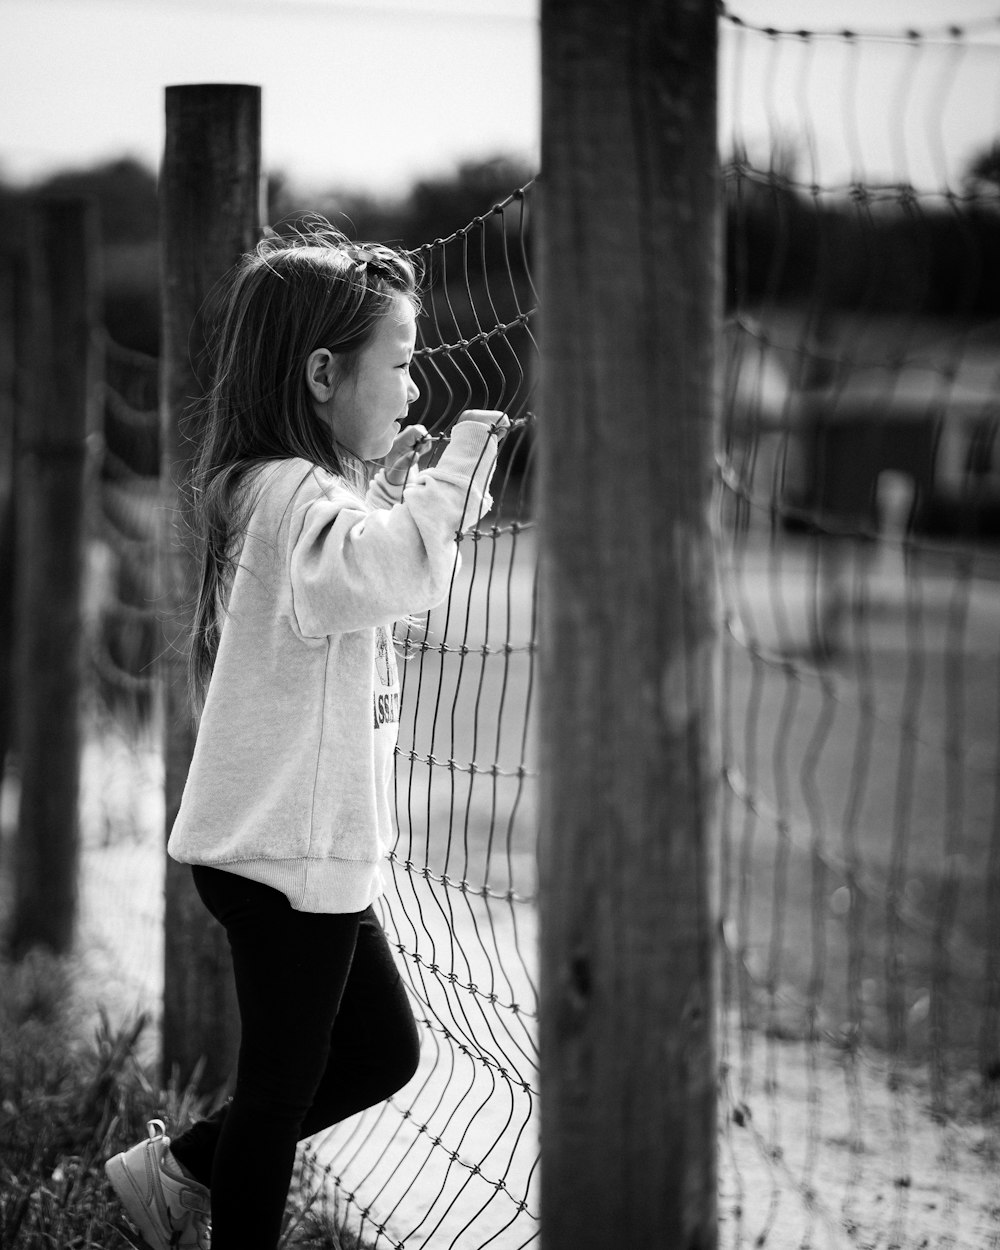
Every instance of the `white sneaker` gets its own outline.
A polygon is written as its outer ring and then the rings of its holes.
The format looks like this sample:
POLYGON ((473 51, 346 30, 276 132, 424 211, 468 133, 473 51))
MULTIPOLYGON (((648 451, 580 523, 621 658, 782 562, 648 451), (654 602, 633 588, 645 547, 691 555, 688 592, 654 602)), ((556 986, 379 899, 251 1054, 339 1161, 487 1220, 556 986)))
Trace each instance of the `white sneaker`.
POLYGON ((148 1122, 149 1139, 108 1160, 105 1165, 105 1172, 126 1213, 153 1250, 210 1250, 209 1193, 205 1187, 183 1175, 167 1151, 170 1141, 162 1121, 154 1119, 148 1122))

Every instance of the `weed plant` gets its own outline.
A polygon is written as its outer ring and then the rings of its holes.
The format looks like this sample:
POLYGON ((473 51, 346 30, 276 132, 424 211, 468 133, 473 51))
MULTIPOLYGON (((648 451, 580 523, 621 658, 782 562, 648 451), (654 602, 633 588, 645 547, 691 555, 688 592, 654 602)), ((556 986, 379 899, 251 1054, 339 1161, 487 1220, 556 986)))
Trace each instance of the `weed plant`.
MULTIPOLYGON (((80 1018, 74 1007, 72 963, 34 952, 16 964, 0 962, 0 1246, 5 1250, 124 1250, 145 1245, 124 1219, 102 1169, 105 1159, 145 1138, 147 1120, 160 1117, 174 1133, 210 1107, 192 1088, 158 1088, 137 1059, 137 1044, 149 1021, 142 1015, 116 1030, 102 1011, 99 1026, 89 1039, 81 1040, 80 1018)), ((366 1250, 352 1233, 338 1229, 313 1165, 303 1157, 298 1169, 282 1246, 320 1250, 366 1250)))

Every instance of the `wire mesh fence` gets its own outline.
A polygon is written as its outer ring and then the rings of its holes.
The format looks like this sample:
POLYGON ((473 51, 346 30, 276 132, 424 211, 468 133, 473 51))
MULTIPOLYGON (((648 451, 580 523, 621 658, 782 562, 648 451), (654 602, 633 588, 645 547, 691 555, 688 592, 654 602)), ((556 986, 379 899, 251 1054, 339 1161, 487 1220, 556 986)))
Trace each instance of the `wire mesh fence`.
POLYGON ((724 173, 728 253, 718 516, 724 574, 723 709, 724 805, 722 870, 726 1028, 722 1029, 724 1224, 730 1244, 996 1246, 1000 1233, 996 1182, 998 1085, 998 727, 1000 591, 998 551, 1000 342, 996 288, 1000 187, 989 151, 958 151, 945 135, 976 82, 978 109, 996 108, 996 23, 965 29, 863 33, 755 29, 729 14, 723 18, 724 173))
POLYGON ((421 395, 416 416, 439 441, 464 407, 504 408, 514 423, 493 483, 494 512, 460 544, 464 563, 445 605, 396 630, 401 655, 402 713, 396 775, 397 844, 392 854, 392 886, 384 900, 385 924, 397 945, 425 1036, 422 1065, 413 1085, 389 1104, 316 1143, 317 1163, 336 1177, 343 1210, 376 1245, 525 1245, 537 1236, 537 1205, 532 1186, 537 1149, 535 1115, 537 1085, 533 820, 536 794, 529 726, 534 657, 535 560, 530 506, 532 388, 538 355, 531 324, 534 307, 529 258, 529 189, 522 189, 453 235, 420 249, 429 281, 415 360, 421 395))
MULTIPOLYGON (((721 14, 726 272, 716 519, 722 577, 720 881, 724 980, 720 1014, 722 1245, 1000 1246, 998 1094, 1000 1083, 1000 498, 999 176, 986 158, 954 166, 944 121, 982 65, 1000 57, 989 27, 879 35, 763 30, 721 14), (875 119, 861 110, 866 81, 880 81, 889 104, 875 119)), ((397 629, 403 684, 391 886, 381 906, 425 1034, 420 1073, 396 1099, 309 1143, 307 1179, 375 1246, 521 1247, 538 1238, 533 699, 535 551, 531 506, 535 295, 531 280, 533 187, 525 187, 455 233, 420 250, 429 278, 416 364, 423 395, 416 416, 441 437, 463 407, 496 407, 523 421, 505 441, 491 517, 462 543, 463 566, 445 606, 397 629)), ((156 362, 107 345, 100 485, 89 541, 92 684, 86 738, 81 946, 118 1006, 158 1010, 162 942, 162 758, 157 726, 154 504, 157 497, 156 362)))
POLYGON ((125 349, 105 336, 101 342, 100 433, 95 437, 92 496, 88 510, 86 636, 87 674, 81 805, 82 856, 79 947, 108 1010, 116 1017, 142 1010, 155 1024, 143 1037, 149 1052, 154 1057, 163 981, 164 822, 162 732, 159 722, 157 665, 160 642, 157 570, 157 509, 159 498, 159 365, 157 359, 125 349))

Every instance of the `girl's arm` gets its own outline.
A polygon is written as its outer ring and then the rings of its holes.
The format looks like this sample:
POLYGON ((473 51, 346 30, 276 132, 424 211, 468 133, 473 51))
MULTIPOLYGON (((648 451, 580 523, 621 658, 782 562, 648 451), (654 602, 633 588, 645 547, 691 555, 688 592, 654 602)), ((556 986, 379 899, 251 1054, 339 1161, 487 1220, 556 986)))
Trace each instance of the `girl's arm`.
POLYGON ((304 637, 318 637, 363 628, 432 608, 447 595, 456 564, 458 532, 475 524, 492 503, 487 490, 495 463, 503 414, 475 412, 457 424, 447 447, 435 467, 410 473, 403 492, 384 480, 395 475, 381 471, 365 503, 341 492, 318 497, 294 513, 290 540, 289 565, 294 619, 304 637))

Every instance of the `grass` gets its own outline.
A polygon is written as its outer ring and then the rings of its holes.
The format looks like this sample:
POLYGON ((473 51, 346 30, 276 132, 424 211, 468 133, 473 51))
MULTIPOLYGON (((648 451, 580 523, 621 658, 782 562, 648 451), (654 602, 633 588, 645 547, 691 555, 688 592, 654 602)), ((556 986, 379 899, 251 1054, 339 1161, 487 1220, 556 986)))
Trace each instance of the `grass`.
MULTIPOLYGON (((146 1120, 160 1118, 175 1132, 207 1108, 193 1089, 158 1088, 136 1058, 137 1044, 148 1022, 142 1017, 115 1031, 104 1013, 93 1037, 81 1041, 80 1018, 73 1006, 72 963, 34 952, 17 964, 0 962, 0 1245, 7 1250, 120 1250, 145 1245, 124 1219, 102 1171, 105 1159, 146 1136, 146 1120)), ((366 1250, 353 1233, 339 1228, 306 1158, 300 1164, 293 1189, 282 1247, 312 1247, 316 1250, 366 1250)))

